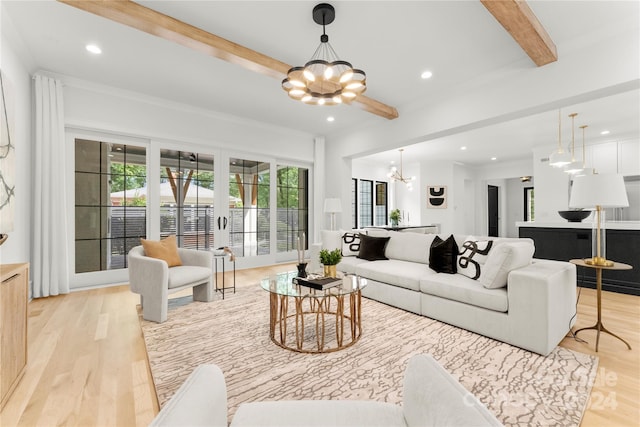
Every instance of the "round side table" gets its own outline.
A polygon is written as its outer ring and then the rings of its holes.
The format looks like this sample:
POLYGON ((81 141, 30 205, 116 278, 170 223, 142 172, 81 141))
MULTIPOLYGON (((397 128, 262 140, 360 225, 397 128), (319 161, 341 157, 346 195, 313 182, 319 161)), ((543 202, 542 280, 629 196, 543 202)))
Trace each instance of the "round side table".
POLYGON ((589 330, 593 329, 597 331, 596 340, 596 352, 598 351, 600 332, 604 332, 620 340, 625 343, 629 350, 631 350, 629 343, 617 335, 611 332, 604 327, 601 317, 601 303, 602 281, 602 270, 627 270, 632 269, 632 266, 627 264, 614 262, 612 266, 602 266, 590 264, 587 264, 584 259, 571 259, 570 262, 580 267, 591 268, 596 270, 597 302, 597 321, 595 325, 579 329, 574 333, 575 335, 584 330, 589 330))

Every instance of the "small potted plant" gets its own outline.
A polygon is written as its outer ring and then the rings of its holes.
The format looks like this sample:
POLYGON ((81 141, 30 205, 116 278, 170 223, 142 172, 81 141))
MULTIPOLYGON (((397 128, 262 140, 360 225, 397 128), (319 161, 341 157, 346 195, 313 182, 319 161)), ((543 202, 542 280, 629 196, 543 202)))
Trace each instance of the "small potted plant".
POLYGON ((324 272, 324 276, 329 277, 335 278, 337 273, 336 269, 336 265, 341 261, 342 255, 340 249, 335 249, 331 251, 326 249, 322 249, 319 254, 320 261, 323 266, 324 272))
POLYGON ((398 227, 399 222, 401 218, 400 210, 398 209, 393 209, 390 213, 389 217, 391 222, 392 227, 398 227))

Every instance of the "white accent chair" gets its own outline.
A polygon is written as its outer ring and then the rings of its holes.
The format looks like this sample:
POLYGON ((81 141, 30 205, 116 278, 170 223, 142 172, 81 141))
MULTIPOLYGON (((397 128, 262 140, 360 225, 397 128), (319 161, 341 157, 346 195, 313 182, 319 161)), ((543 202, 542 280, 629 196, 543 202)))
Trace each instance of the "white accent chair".
POLYGON ((168 302, 168 294, 188 288, 193 287, 193 300, 207 302, 212 301, 215 293, 213 278, 213 258, 210 252, 190 249, 178 248, 178 252, 182 265, 169 268, 166 262, 162 260, 146 256, 142 246, 136 246, 128 253, 129 282, 132 292, 140 294, 143 316, 145 320, 161 323, 167 320, 168 302))
MULTIPOLYGON (((253 427, 270 426, 277 427, 322 426, 400 426, 404 427, 495 426, 502 425, 480 401, 463 387, 441 366, 429 355, 421 354, 413 356, 409 361, 405 372, 402 406, 384 402, 349 400, 319 400, 273 401, 242 403, 235 414, 230 427, 253 427)), ((226 387, 222 371, 216 365, 202 365, 196 368, 152 422, 150 426, 227 426, 226 387)))

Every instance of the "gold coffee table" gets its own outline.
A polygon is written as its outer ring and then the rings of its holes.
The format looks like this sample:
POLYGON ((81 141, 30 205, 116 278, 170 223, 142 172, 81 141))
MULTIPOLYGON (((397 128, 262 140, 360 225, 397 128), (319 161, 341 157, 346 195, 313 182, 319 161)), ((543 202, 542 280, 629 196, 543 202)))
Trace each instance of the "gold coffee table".
POLYGON ((343 276, 343 284, 324 290, 316 290, 303 286, 293 284, 292 279, 297 276, 297 271, 278 274, 262 280, 261 287, 270 293, 270 338, 277 345, 286 349, 303 353, 325 353, 337 351, 349 347, 358 341, 362 333, 361 316, 361 290, 367 285, 367 280, 354 275, 343 276), (291 301, 294 307, 288 307, 291 301))

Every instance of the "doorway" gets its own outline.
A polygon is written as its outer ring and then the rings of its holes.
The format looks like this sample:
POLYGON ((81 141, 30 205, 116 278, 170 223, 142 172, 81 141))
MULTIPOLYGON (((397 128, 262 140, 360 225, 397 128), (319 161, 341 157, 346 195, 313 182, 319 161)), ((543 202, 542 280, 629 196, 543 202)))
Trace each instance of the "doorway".
POLYGON ((488 236, 493 237, 498 237, 499 233, 499 209, 498 186, 488 185, 488 236))

